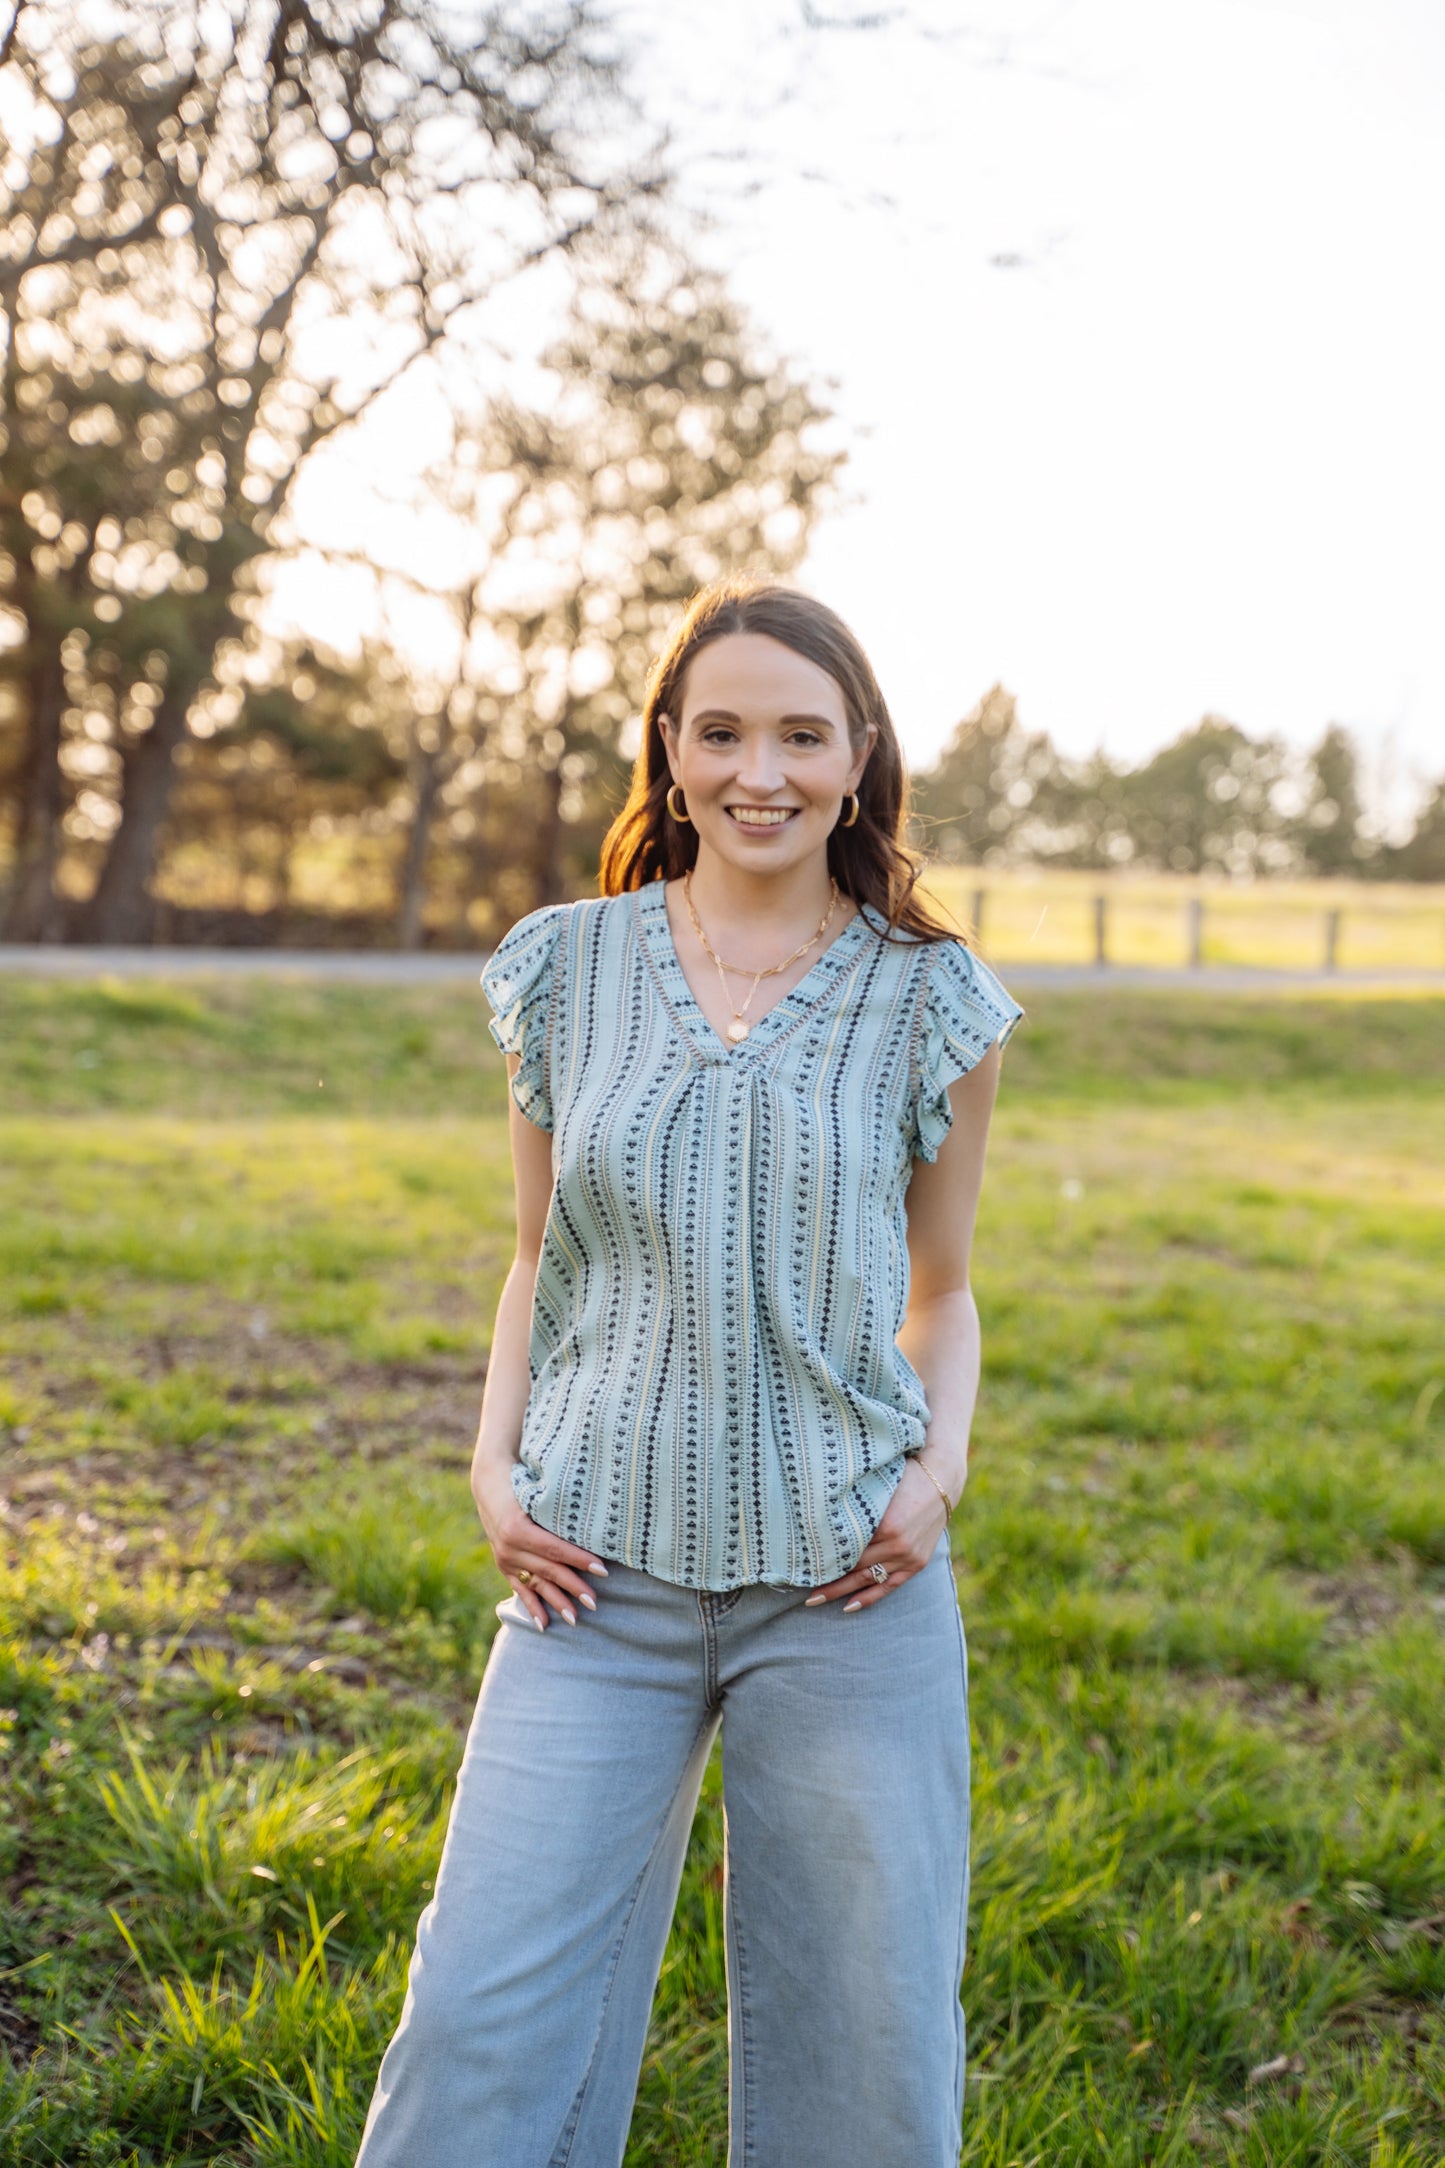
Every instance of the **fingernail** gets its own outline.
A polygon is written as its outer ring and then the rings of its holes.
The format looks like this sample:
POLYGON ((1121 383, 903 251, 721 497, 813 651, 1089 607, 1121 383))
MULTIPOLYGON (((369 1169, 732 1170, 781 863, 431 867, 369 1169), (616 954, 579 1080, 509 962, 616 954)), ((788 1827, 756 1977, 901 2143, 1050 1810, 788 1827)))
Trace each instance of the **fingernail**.
POLYGON ((861 1603, 861 1599, 854 1599, 844 1605, 844 1609, 845 1613, 855 1611, 862 1607, 861 1603))
POLYGON ((608 1577, 608 1568, 599 1560, 589 1560, 587 1570, 600 1574, 604 1577, 608 1577))
POLYGON ((584 1590, 579 1593, 579 1601, 590 1610, 595 1611, 596 1607, 596 1601, 589 1591, 584 1590))
POLYGON ((577 1623, 576 1614, 569 1608, 564 1607, 563 1611, 563 1615, 573 1627, 577 1623))
POLYGON ((827 1599, 821 1595, 815 1595, 805 1599, 805 1607, 812 1607, 823 1602, 827 1599))

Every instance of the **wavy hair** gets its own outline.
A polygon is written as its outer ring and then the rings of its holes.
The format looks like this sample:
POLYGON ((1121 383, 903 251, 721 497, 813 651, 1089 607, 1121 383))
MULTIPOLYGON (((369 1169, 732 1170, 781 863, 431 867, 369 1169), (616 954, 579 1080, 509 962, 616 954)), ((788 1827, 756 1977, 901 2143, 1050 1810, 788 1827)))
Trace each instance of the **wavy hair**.
POLYGON ((600 892, 609 896, 682 875, 697 861, 697 830, 670 818, 665 801, 672 780, 657 717, 664 712, 679 721, 687 671, 701 648, 734 633, 762 634, 780 642, 824 670, 838 686, 844 701, 849 737, 855 749, 865 742, 869 723, 877 724, 877 737, 860 781, 858 817, 852 826, 835 825, 826 845, 830 873, 855 904, 871 904, 893 929, 930 942, 963 938, 940 921, 914 893, 923 862, 903 841, 907 807, 907 778, 896 732, 867 656, 848 626, 827 606, 801 591, 756 578, 732 576, 713 582, 696 595, 650 675, 643 715, 643 733, 627 799, 604 839, 600 859, 600 892))

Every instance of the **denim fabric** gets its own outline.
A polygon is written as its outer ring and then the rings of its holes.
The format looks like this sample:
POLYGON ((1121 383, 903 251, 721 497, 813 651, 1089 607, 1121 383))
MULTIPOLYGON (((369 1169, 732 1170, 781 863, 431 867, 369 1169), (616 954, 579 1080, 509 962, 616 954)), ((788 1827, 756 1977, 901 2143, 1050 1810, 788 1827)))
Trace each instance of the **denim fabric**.
POLYGON ((925 1569, 877 1604, 847 1615, 840 1601, 805 1609, 806 1588, 755 1583, 727 1592, 690 1590, 617 1562, 597 1587, 598 1611, 539 1630, 515 1594, 505 1601, 465 1751, 433 1901, 422 1915, 401 2020, 382 2063, 357 2168, 620 2168, 653 1999, 705 1761, 721 1724, 726 1834, 726 1948, 730 2047, 729 2168, 957 2168, 964 2087, 965 2030, 960 1998, 969 1874, 969 1758, 966 1651, 946 1533, 925 1569))

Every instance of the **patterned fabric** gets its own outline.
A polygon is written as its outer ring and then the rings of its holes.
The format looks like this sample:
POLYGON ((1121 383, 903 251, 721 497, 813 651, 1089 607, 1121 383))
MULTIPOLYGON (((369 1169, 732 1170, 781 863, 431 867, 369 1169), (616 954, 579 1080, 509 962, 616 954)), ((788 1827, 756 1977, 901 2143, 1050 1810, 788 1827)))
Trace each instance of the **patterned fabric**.
POLYGON ((538 1523, 592 1550, 684 1586, 726 1591, 753 1582, 815 1586, 849 1570, 868 1541, 931 1417, 921 1381, 896 1344, 908 1297, 905 1198, 913 1157, 934 1160, 952 1119, 947 1085, 1010 1035, 1024 1011, 965 944, 884 936, 887 922, 867 904, 736 1048, 719 1038, 691 994, 673 941, 662 883, 534 912, 511 928, 481 973, 497 1045, 521 1057, 512 1092, 526 1118, 551 1133, 554 1186, 537 1277, 530 1346, 532 1384, 512 1486, 538 1523))

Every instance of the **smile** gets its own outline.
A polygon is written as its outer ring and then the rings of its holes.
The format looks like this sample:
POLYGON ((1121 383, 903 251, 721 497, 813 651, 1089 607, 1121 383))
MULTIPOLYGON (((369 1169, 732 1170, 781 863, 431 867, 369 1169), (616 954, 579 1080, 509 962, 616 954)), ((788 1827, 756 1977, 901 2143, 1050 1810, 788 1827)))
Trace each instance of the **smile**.
POLYGON ((771 828, 785 825, 801 808, 764 809, 741 806, 729 806, 724 809, 738 825, 755 828, 771 828))

